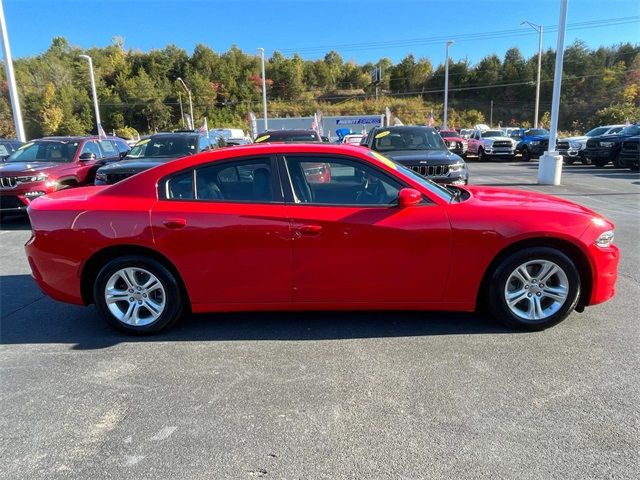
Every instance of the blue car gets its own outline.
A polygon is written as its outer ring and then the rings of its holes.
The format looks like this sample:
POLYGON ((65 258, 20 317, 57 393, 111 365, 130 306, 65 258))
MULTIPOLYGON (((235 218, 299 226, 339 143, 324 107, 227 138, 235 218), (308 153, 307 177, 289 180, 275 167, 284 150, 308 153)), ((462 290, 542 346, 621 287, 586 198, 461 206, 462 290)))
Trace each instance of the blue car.
POLYGON ((517 140, 516 151, 521 154, 524 161, 529 161, 532 159, 539 158, 548 148, 549 134, 548 130, 539 128, 523 129, 524 128, 514 130, 510 133, 510 137, 517 140))

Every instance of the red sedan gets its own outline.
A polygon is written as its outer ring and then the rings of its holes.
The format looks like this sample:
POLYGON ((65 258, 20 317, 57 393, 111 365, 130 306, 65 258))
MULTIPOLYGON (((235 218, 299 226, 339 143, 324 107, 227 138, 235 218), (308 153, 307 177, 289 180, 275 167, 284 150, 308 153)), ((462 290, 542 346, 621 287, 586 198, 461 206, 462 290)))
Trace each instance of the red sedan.
POLYGON ((86 187, 53 193, 33 201, 29 209, 33 233, 25 248, 36 283, 54 299, 80 305, 94 304, 108 323, 128 333, 152 333, 170 326, 185 312, 226 312, 231 311, 389 309, 473 311, 485 304, 493 315, 508 325, 533 330, 551 326, 575 311, 613 297, 619 253, 613 242, 613 224, 594 212, 569 201, 525 191, 469 186, 444 188, 374 152, 351 146, 277 144, 223 149, 192 156, 150 169, 109 187, 86 187), (311 182, 306 172, 320 164, 331 170, 324 182, 311 182))

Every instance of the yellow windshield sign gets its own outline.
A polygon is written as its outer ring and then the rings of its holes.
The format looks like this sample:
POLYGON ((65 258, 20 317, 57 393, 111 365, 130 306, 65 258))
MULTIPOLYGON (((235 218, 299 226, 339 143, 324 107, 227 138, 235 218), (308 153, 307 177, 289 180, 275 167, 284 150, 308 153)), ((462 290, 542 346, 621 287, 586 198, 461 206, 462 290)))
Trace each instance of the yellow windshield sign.
POLYGON ((382 138, 390 134, 392 132, 388 131, 383 131, 375 135, 376 140, 377 139, 382 138))
POLYGON ((256 137, 255 143, 258 143, 263 142, 271 137, 269 136, 271 135, 264 135, 257 138, 256 137))
POLYGON ((143 145, 149 142, 150 142, 150 138, 148 138, 143 140, 142 140, 138 142, 135 146, 138 146, 143 145))
POLYGON ((19 147, 18 150, 24 149, 33 145, 34 143, 32 142, 28 142, 30 143, 27 143, 19 147))
POLYGON ((392 161, 386 157, 374 151, 371 151, 370 154, 375 158, 386 165, 394 169, 397 169, 397 165, 392 161))

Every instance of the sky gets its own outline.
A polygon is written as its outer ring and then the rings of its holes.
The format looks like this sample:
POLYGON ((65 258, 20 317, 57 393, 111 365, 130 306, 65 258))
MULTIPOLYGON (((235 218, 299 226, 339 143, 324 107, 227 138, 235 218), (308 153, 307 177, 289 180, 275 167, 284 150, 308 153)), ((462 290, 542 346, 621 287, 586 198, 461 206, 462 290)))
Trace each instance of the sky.
MULTIPOLYGON (((234 44, 249 54, 264 46, 267 56, 276 49, 289 56, 298 51, 304 58, 317 59, 333 48, 346 59, 362 63, 389 56, 395 63, 411 52, 417 57, 429 57, 435 65, 444 61, 446 40, 452 38, 456 42, 449 49, 453 60, 465 58, 474 63, 493 52, 502 57, 507 49, 517 46, 527 58, 538 52, 538 34, 531 27, 519 25, 524 20, 544 26, 543 48, 556 48, 560 0, 451 0, 447 1, 425 0, 224 0, 195 1, 189 0, 161 1, 153 0, 3 0, 13 58, 36 55, 46 50, 54 36, 64 36, 74 45, 83 48, 108 46, 115 35, 125 38, 125 47, 145 51, 174 44, 191 52, 196 44, 202 43, 221 53, 234 44)), ((579 38, 592 48, 625 42, 640 43, 640 0, 569 0, 566 46, 579 38)))

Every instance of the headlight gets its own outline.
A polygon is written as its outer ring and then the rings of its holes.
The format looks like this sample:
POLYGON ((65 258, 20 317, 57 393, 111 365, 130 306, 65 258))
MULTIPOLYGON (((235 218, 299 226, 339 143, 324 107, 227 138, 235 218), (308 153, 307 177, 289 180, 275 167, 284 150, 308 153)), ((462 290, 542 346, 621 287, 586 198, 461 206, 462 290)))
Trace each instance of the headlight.
POLYGON ((453 173, 457 173, 463 170, 467 166, 463 163, 458 163, 449 166, 449 172, 453 173))
POLYGON ((531 145, 540 145, 541 142, 539 141, 531 141, 531 145))
POLYGON ((599 235, 595 242, 595 244, 599 247, 604 248, 609 247, 613 243, 614 237, 614 231, 612 230, 608 230, 610 231, 606 231, 599 235))
POLYGON ((613 147, 614 143, 615 142, 600 142, 600 146, 603 147, 608 148, 613 147))
POLYGON ((42 173, 38 173, 40 174, 29 176, 24 176, 16 177, 16 181, 18 184, 29 183, 40 182, 44 181, 48 178, 46 174, 42 173))
POLYGON ((99 171, 98 171, 95 176, 95 180, 105 181, 105 183, 107 179, 107 175, 106 174, 99 171))
POLYGON ((455 148, 457 145, 456 141, 450 141, 449 143, 449 147, 451 148, 455 148))
POLYGON ((574 150, 579 150, 582 148, 582 144, 579 142, 569 142, 569 147, 574 150))

